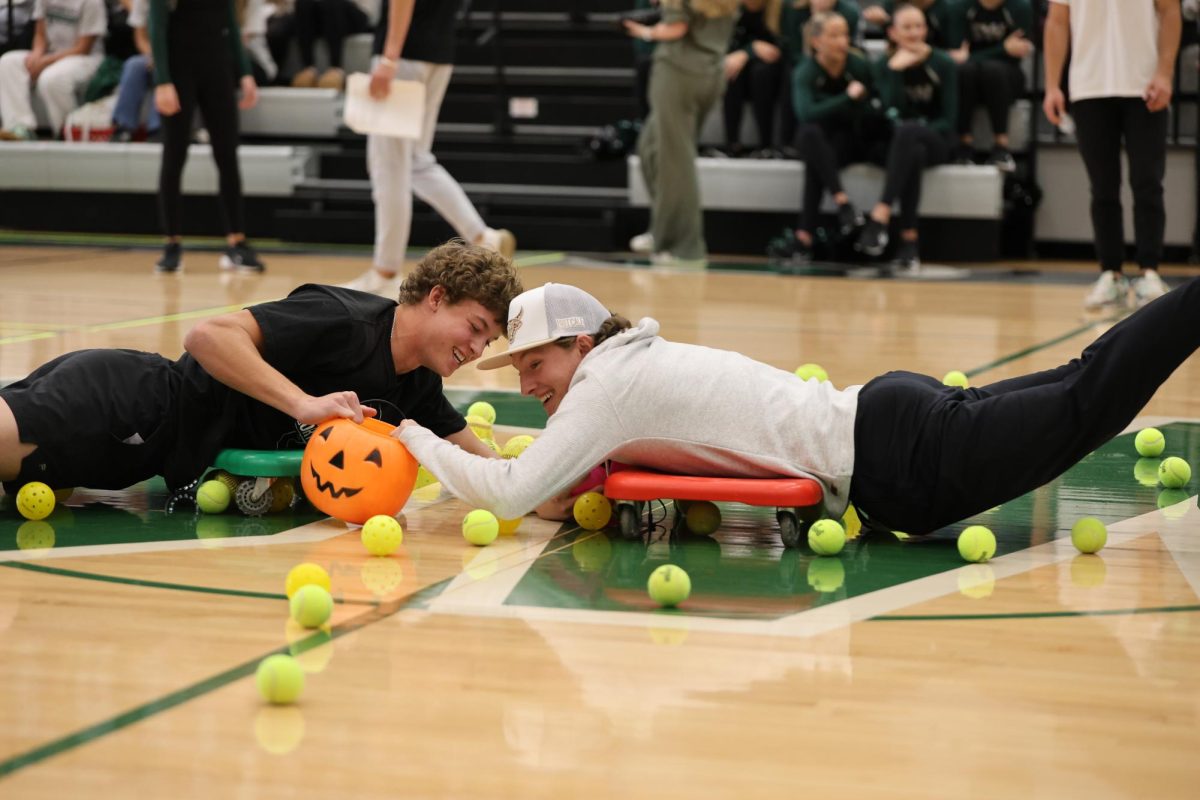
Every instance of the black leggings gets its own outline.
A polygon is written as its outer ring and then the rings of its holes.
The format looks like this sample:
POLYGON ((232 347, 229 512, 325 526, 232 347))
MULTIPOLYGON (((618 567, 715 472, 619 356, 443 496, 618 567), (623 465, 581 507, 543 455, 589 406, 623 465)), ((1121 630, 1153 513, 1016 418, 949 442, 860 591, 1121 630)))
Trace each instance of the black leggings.
POLYGON ((1076 101, 1071 104, 1071 113, 1076 123, 1076 138, 1091 186, 1091 211, 1097 256, 1102 269, 1120 271, 1124 259, 1125 241, 1120 191, 1121 179, 1121 147, 1123 139, 1129 162, 1130 183, 1134 202, 1134 228, 1137 264, 1143 268, 1157 268, 1162 256, 1165 226, 1163 191, 1166 157, 1167 111, 1149 112, 1142 99, 1109 97, 1076 101))
POLYGON ((782 67, 781 62, 767 63, 757 58, 751 58, 735 79, 727 83, 723 106, 726 140, 729 145, 739 144, 744 106, 748 99, 752 104, 755 121, 758 129, 760 147, 772 147, 774 143, 774 132, 782 67))
POLYGON ((898 198, 900 202, 900 230, 911 230, 917 228, 923 170, 947 162, 950 154, 950 143, 947 135, 921 124, 904 122, 897 125, 888 149, 885 185, 880 201, 890 207, 898 198))
POLYGON ((877 158, 880 140, 868 130, 869 125, 859 125, 845 120, 803 123, 797 135, 797 146, 805 165, 803 200, 799 229, 810 233, 815 230, 821 200, 826 190, 832 195, 844 191, 839 172, 847 165, 877 158))
POLYGON ((986 106, 994 135, 1006 135, 1008 131, 1009 111, 1024 89, 1025 82, 1024 75, 1018 65, 1006 60, 988 60, 962 63, 958 69, 959 91, 959 111, 958 130, 961 135, 971 134, 973 116, 976 108, 981 105, 986 106))
POLYGON ((1088 346, 1080 357, 1060 367, 965 390, 944 386, 935 378, 904 372, 892 372, 868 382, 859 394, 855 430, 855 464, 850 498, 870 517, 896 530, 923 535, 1025 494, 1050 481, 1122 431, 1154 395, 1155 391, 1200 345, 1200 279, 1193 279, 1131 315, 1088 346))
POLYGON ((163 142, 159 186, 159 210, 164 233, 171 238, 182 234, 181 177, 187 157, 195 112, 198 107, 209 135, 213 157, 218 170, 221 216, 226 233, 244 233, 244 209, 237 152, 238 136, 238 115, 235 85, 228 52, 191 52, 184 50, 178 54, 172 53, 170 63, 171 76, 179 97, 180 111, 162 119, 163 142))
POLYGON ((294 21, 299 52, 302 66, 309 67, 315 65, 314 46, 318 34, 322 34, 327 46, 330 66, 340 68, 342 64, 343 42, 348 35, 370 31, 370 23, 366 15, 353 0, 296 0, 294 21))

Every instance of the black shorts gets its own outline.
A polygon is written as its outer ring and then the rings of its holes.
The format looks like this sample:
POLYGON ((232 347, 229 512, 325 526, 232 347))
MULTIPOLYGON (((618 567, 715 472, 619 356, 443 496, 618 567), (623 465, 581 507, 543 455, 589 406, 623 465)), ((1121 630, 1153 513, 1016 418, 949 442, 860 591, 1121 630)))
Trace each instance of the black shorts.
POLYGON ((20 440, 38 448, 23 460, 17 480, 4 484, 8 493, 35 479, 56 488, 86 487, 104 489, 120 489, 161 473, 165 457, 175 439, 175 408, 180 379, 172 362, 161 355, 130 350, 102 349, 72 352, 50 361, 24 379, 1 389, 0 394, 15 416, 20 440))

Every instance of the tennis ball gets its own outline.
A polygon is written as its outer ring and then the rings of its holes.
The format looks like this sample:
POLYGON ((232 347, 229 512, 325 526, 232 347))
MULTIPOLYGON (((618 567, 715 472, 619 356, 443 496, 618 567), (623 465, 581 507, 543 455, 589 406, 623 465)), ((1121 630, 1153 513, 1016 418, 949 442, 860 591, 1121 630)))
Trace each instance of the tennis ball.
POLYGON ((368 552, 374 556, 388 556, 393 554, 401 544, 403 537, 402 527, 394 517, 380 514, 370 517, 363 525, 361 533, 361 541, 368 552))
MULTIPOLYGON (((1166 488, 1180 488, 1189 482, 1191 475, 1191 467, 1184 459, 1173 456, 1163 460, 1159 466, 1159 481, 1166 488)), ((21 499, 18 495, 18 504, 21 499)))
POLYGON ((293 567, 287 575, 285 587, 287 597, 291 599, 302 586, 313 584, 319 586, 329 592, 331 586, 329 574, 317 564, 306 562, 293 567))
POLYGON ((996 546, 996 539, 991 530, 981 525, 974 525, 966 528, 958 535, 957 546, 961 557, 968 562, 986 562, 995 554, 996 546))
POLYGON ((1089 554, 1097 552, 1104 547, 1107 540, 1107 532, 1103 523, 1098 519, 1091 517, 1084 517, 1075 522, 1071 531, 1071 540, 1075 547, 1082 553, 1089 554))
POLYGON ((573 516, 577 523, 586 530, 595 531, 605 527, 612 518, 612 506, 608 499, 598 492, 589 491, 579 495, 573 506, 573 516))
POLYGON ((826 370, 819 365, 814 363, 804 363, 795 370, 795 375, 804 381, 814 378, 821 382, 829 381, 826 370))
POLYGON ((809 547, 818 555, 836 555, 843 549, 846 538, 844 529, 837 521, 830 519, 823 519, 811 524, 808 533, 808 539, 809 547))
POLYGON ((292 597, 289 604, 291 617, 298 623, 306 628, 316 628, 326 623, 332 614, 333 606, 333 601, 329 592, 320 586, 313 584, 309 584, 301 587, 292 597))
POLYGON ((295 496, 295 488, 290 478, 282 478, 275 481, 271 487, 272 502, 268 510, 271 513, 277 513, 283 511, 291 506, 295 496))
POLYGON ((469 406, 467 412, 468 417, 473 416, 481 419, 490 426, 495 423, 497 416, 495 408, 490 403, 483 401, 476 401, 469 406))
POLYGON ((209 480, 200 485, 196 493, 196 503, 199 510, 207 514, 219 514, 224 512, 228 507, 232 498, 231 492, 225 484, 216 480, 209 480))
POLYGON ((647 590, 652 600, 661 606, 668 607, 676 606, 688 598, 691 590, 691 582, 689 576, 683 569, 671 564, 665 564, 656 568, 651 574, 647 583, 647 590))
POLYGON ((288 655, 274 654, 264 659, 259 665, 256 672, 256 682, 258 690, 263 699, 272 704, 290 704, 297 700, 304 689, 305 679, 303 671, 295 659, 288 655))
POLYGON ((493 424, 480 416, 468 415, 465 420, 474 434, 481 440, 486 441, 493 439, 493 424))
POLYGON ((844 586, 845 578, 845 569, 840 559, 831 559, 817 558, 810 561, 806 573, 806 579, 810 587, 821 593, 833 593, 844 586))
POLYGON ((217 470, 209 474, 209 480, 215 480, 220 482, 228 488, 231 494, 235 492, 240 482, 239 478, 224 470, 217 470))
POLYGON ((498 534, 504 536, 513 535, 519 528, 524 518, 519 517, 512 519, 498 519, 498 534))
POLYGON ((1159 429, 1151 427, 1138 432, 1135 438, 1135 449, 1140 456, 1147 457, 1157 457, 1162 453, 1165 447, 1165 438, 1159 429))
POLYGON ((506 442, 501 451, 501 455, 506 458, 516 458, 522 454, 526 448, 534 442, 534 437, 530 435, 520 434, 509 438, 506 442))
POLYGON ((689 531, 698 535, 709 536, 721 526, 722 518, 720 510, 714 503, 707 501, 695 501, 690 503, 685 514, 685 520, 689 531))
POLYGON ((465 539, 470 543, 477 546, 486 546, 495 540, 499 533, 499 523, 496 517, 491 512, 477 508, 466 515, 462 524, 462 533, 465 539))
POLYGON ((48 516, 54 509, 56 502, 54 494, 50 487, 44 483, 35 481, 25 484, 18 492, 16 498, 16 507, 20 514, 29 520, 41 520, 48 516))
POLYGON ((965 389, 969 387, 969 378, 961 371, 957 370, 953 370, 946 373, 942 380, 943 385, 961 388, 965 389))

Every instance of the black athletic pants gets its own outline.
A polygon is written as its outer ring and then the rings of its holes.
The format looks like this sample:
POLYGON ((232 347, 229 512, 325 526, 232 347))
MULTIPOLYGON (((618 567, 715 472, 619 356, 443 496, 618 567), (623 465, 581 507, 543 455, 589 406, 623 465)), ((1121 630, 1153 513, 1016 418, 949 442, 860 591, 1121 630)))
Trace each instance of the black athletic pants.
POLYGON ((839 171, 849 164, 871 160, 873 151, 879 149, 880 140, 869 131, 867 125, 857 125, 845 120, 830 120, 801 124, 797 136, 797 146, 805 166, 803 198, 799 229, 810 232, 815 230, 820 204, 825 191, 833 195, 843 191, 839 171))
POLYGON ((752 105, 754 117, 759 134, 759 146, 765 148, 774 147, 775 121, 782 74, 782 60, 770 64, 757 58, 750 58, 737 77, 727 83, 724 99, 723 112, 726 140, 729 145, 741 144, 740 133, 745 103, 749 101, 752 105))
POLYGON ((342 64, 344 39, 349 35, 371 30, 370 22, 366 15, 353 0, 296 0, 294 20, 298 47, 302 66, 311 66, 315 65, 314 45, 318 35, 322 35, 327 46, 330 66, 340 68, 342 64))
POLYGON ((923 171, 927 168, 945 163, 949 160, 951 149, 949 136, 919 123, 904 122, 897 124, 888 150, 885 185, 880 201, 890 207, 898 198, 900 202, 899 226, 901 230, 917 229, 923 171))
POLYGON ((237 90, 228 50, 207 51, 179 49, 170 53, 170 73, 179 97, 180 112, 162 119, 163 144, 159 186, 159 205, 161 221, 165 235, 172 237, 182 235, 181 177, 187 157, 195 112, 198 107, 209 135, 213 157, 218 170, 222 220, 226 233, 245 232, 244 210, 239 167, 237 158, 238 128, 237 90))
POLYGON ((1101 269, 1119 271, 1124 259, 1125 240, 1120 192, 1122 168, 1121 161, 1122 140, 1129 161, 1130 181, 1134 202, 1134 231, 1137 265, 1155 270, 1161 260, 1165 227, 1163 188, 1166 161, 1167 111, 1150 112, 1141 98, 1108 97, 1073 101, 1070 110, 1076 124, 1076 137, 1091 187, 1091 211, 1097 255, 1101 269))
POLYGON ((1050 481, 1123 430, 1153 396, 1158 387, 1200 346, 1200 279, 1193 279, 1135 312, 1088 346, 1079 358, 1057 368, 966 390, 944 386, 935 378, 904 372, 890 372, 867 383, 859 394, 855 430, 855 462, 850 499, 870 517, 896 530, 923 535, 1025 494, 1050 481))
POLYGON ((986 107, 994 134, 1007 134, 1010 109, 1023 90, 1025 83, 1024 75, 1019 66, 1007 60, 987 60, 962 63, 958 69, 959 95, 959 134, 971 134, 973 116, 976 108, 982 104, 986 107))

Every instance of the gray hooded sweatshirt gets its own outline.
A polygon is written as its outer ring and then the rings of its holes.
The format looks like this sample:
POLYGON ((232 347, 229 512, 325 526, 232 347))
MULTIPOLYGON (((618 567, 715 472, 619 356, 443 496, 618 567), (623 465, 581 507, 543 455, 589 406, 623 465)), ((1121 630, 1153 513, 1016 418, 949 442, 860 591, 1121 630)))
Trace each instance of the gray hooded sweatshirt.
POLYGON ((400 437, 412 453, 451 493, 475 507, 488 509, 501 518, 516 518, 576 484, 595 466, 609 459, 645 468, 684 475, 731 477, 810 477, 822 483, 827 513, 839 518, 846 508, 854 460, 854 427, 859 385, 838 391, 830 382, 800 381, 796 376, 734 352, 668 341, 658 336, 659 322, 645 317, 634 327, 601 343, 584 357, 542 435, 516 459, 502 460, 475 456, 421 427, 408 427, 400 437))

